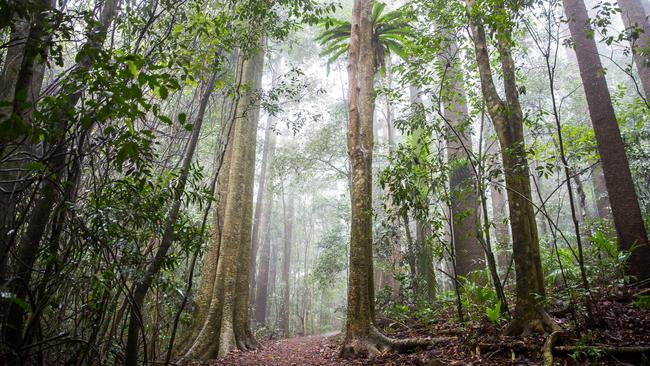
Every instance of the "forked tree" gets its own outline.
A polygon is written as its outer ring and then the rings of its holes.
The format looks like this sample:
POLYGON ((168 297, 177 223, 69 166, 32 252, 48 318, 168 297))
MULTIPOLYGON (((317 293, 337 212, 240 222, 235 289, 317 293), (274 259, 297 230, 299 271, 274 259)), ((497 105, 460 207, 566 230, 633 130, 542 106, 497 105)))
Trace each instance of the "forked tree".
POLYGON ((479 72, 483 98, 495 128, 500 145, 507 193, 510 223, 512 236, 516 278, 516 306, 513 319, 505 333, 512 335, 533 332, 545 332, 558 329, 558 325, 550 318, 536 297, 545 295, 544 280, 542 269, 537 229, 531 191, 530 175, 526 153, 523 126, 524 117, 519 99, 519 90, 516 80, 515 65, 511 50, 513 19, 516 10, 506 7, 505 2, 488 3, 466 0, 474 51, 479 72), (505 101, 499 94, 495 85, 485 28, 485 18, 490 20, 502 69, 505 101))

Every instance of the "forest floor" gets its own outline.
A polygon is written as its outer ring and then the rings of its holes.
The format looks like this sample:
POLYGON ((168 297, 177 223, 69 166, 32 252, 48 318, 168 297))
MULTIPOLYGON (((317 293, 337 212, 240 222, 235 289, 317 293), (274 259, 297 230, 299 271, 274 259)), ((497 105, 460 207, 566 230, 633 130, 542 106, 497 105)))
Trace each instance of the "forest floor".
MULTIPOLYGON (((486 320, 466 322, 464 328, 459 328, 451 319, 428 324, 420 321, 399 322, 386 318, 378 318, 378 326, 389 336, 398 339, 413 337, 429 337, 438 339, 435 345, 406 354, 387 353, 371 360, 343 360, 338 357, 342 339, 341 333, 336 333, 265 341, 261 349, 244 352, 233 352, 224 358, 197 364, 205 366, 258 365, 276 366, 390 365, 438 366, 447 365, 540 365, 544 362, 542 352, 548 335, 540 335, 520 337, 507 337, 502 335, 505 324, 496 325, 486 320)), ((638 294, 621 288, 611 288, 594 295, 595 307, 600 317, 600 325, 588 327, 583 323, 580 331, 564 332, 558 339, 554 354, 554 365, 579 365, 588 364, 611 365, 650 365, 650 308, 638 304, 638 294)), ((549 312, 561 325, 569 322, 574 315, 563 307, 552 307, 549 312)))

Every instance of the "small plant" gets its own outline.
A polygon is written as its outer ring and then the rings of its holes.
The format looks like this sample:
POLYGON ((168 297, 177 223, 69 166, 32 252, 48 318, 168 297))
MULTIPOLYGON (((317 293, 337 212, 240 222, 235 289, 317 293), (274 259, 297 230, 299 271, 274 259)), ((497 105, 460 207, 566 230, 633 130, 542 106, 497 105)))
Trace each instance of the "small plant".
POLYGON ((498 300, 494 307, 490 307, 488 306, 485 311, 488 318, 491 322, 496 323, 501 319, 501 302, 499 301, 498 300))
POLYGON ((600 360, 603 355, 602 351, 597 348, 587 345, 576 345, 578 346, 574 352, 569 355, 574 361, 579 362, 579 361, 596 362, 600 360))
POLYGON ((636 306, 642 309, 649 310, 650 310, 650 295, 639 295, 635 301, 634 302, 635 306, 636 306))

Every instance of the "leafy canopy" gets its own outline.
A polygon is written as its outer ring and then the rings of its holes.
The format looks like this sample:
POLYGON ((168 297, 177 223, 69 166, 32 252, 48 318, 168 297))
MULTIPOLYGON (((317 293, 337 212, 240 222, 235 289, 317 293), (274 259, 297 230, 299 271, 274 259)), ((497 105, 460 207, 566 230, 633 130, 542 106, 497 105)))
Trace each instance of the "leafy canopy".
MULTIPOLYGON (((386 4, 379 2, 374 2, 372 13, 373 33, 373 45, 375 49, 375 64, 378 69, 383 69, 385 65, 385 59, 391 52, 403 59, 406 59, 405 45, 414 37, 413 29, 410 25, 410 17, 404 7, 385 13, 386 4)), ((322 23, 324 30, 317 36, 316 40, 322 44, 325 48, 320 55, 328 58, 328 64, 335 61, 348 50, 348 46, 351 33, 351 25, 350 21, 329 18, 322 23)))

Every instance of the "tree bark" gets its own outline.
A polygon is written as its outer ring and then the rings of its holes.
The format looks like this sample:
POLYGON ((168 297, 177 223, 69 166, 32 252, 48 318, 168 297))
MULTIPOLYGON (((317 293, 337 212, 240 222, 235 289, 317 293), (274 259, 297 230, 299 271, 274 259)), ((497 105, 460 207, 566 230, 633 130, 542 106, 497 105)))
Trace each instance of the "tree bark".
POLYGON ((374 99, 373 88, 375 69, 374 57, 376 50, 373 44, 373 26, 371 16, 373 0, 355 0, 353 4, 351 26, 351 36, 349 44, 348 71, 349 90, 348 99, 349 128, 348 133, 348 152, 351 163, 351 227, 350 242, 347 311, 344 341, 341 352, 342 357, 372 357, 391 349, 398 351, 425 344, 424 343, 407 341, 397 342, 389 339, 380 333, 373 324, 375 320, 372 241, 372 167, 374 99))
POLYGON ((249 141, 255 141, 259 114, 259 102, 254 95, 260 89, 263 69, 264 51, 260 50, 247 59, 243 60, 241 68, 240 84, 248 86, 237 98, 235 103, 233 141, 231 156, 229 165, 227 191, 225 195, 225 204, 216 271, 213 280, 212 298, 204 323, 193 342, 182 358, 181 362, 191 359, 209 359, 222 356, 237 348, 244 349, 255 347, 256 343, 252 337, 247 320, 248 315, 249 285, 248 281, 252 230, 252 196, 254 173, 255 144, 249 141))
MULTIPOLYGON (((125 350, 126 358, 125 364, 131 366, 138 365, 139 341, 140 331, 144 331, 145 320, 143 314, 143 306, 146 295, 163 265, 174 238, 174 229, 182 202, 180 194, 173 201, 165 224, 165 228, 157 251, 152 262, 148 267, 142 280, 135 285, 129 320, 128 333, 125 350)), ((185 152, 176 189, 179 192, 184 192, 187 181, 189 177, 189 173, 198 142, 202 125, 209 100, 215 85, 218 71, 218 61, 215 60, 211 77, 206 84, 201 97, 199 109, 192 128, 192 132, 185 152)))
MULTIPOLYGON (((387 213, 391 213, 395 216, 388 225, 388 234, 389 250, 388 261, 391 270, 388 277, 385 281, 391 289, 391 299, 395 302, 399 300, 400 294, 400 282, 397 276, 400 272, 401 254, 401 240, 399 231, 400 223, 389 187, 384 187, 386 199, 385 204, 387 213)), ((388 154, 391 155, 394 148, 393 112, 393 108, 389 96, 386 96, 386 124, 385 124, 387 140, 388 154)), ((392 74, 390 71, 390 57, 386 56, 386 81, 388 89, 392 89, 392 74)), ((382 280, 378 282, 382 285, 382 280)))
POLYGON ((583 0, 563 0, 564 11, 569 19, 569 27, 576 51, 580 73, 595 134, 597 146, 599 152, 620 248, 624 250, 633 249, 628 261, 628 273, 639 280, 650 278, 650 267, 646 264, 650 256, 650 248, 628 162, 622 138, 620 133, 607 84, 595 41, 587 34, 592 34, 588 22, 588 12, 583 0))
POLYGON ((597 212, 600 219, 605 220, 610 220, 612 213, 608 195, 601 163, 598 163, 592 170, 591 178, 594 192, 595 203, 597 212))
POLYGON ((635 64, 637 68, 642 87, 644 91, 646 99, 650 97, 650 58, 648 55, 648 50, 650 46, 650 23, 648 17, 649 15, 644 8, 643 3, 644 0, 618 0, 617 2, 621 12, 623 23, 628 31, 635 64))
MULTIPOLYGON (((269 162, 272 158, 273 153, 271 150, 271 140, 275 143, 274 129, 275 127, 275 116, 269 115, 267 119, 267 125, 265 131, 265 135, 262 158, 260 169, 258 190, 255 207, 253 223, 250 274, 250 295, 251 305, 255 305, 256 287, 256 271, 257 255, 260 244, 260 232, 264 230, 263 225, 263 221, 264 204, 266 203, 265 196, 268 193, 265 187, 267 183, 266 178, 269 162)), ((273 68, 271 89, 275 88, 275 81, 278 77, 278 67, 273 68)))
POLYGON ((462 77, 459 71, 457 58, 458 48, 456 42, 450 38, 445 40, 444 49, 438 58, 445 71, 445 79, 441 94, 444 114, 447 124, 446 146, 448 163, 450 167, 449 178, 449 184, 451 196, 451 219, 454 220, 453 230, 456 259, 456 275, 466 277, 473 271, 485 269, 485 255, 477 236, 477 206, 478 200, 475 188, 475 178, 468 159, 473 150, 472 145, 465 92, 462 86, 462 77))
POLYGON ((282 271, 281 276, 282 286, 281 290, 280 311, 279 327, 284 337, 289 337, 290 333, 290 278, 291 256, 293 230, 294 208, 294 192, 289 192, 288 201, 286 205, 284 219, 284 230, 282 264, 282 271))
MULTIPOLYGON (((275 134, 271 131, 267 136, 268 145, 265 141, 265 149, 267 149, 267 161, 264 174, 265 186, 264 201, 261 208, 262 212, 259 225, 259 229, 261 233, 262 243, 259 259, 259 271, 257 275, 254 303, 254 318, 260 324, 265 324, 268 296, 269 271, 271 230, 271 216, 273 201, 273 191, 271 186, 270 171, 270 164, 273 158, 276 142, 275 134)), ((271 124, 271 117, 269 117, 267 132, 271 124)))
MULTIPOLYGON (((508 209, 508 203, 505 196, 503 187, 501 187, 498 181, 494 180, 490 182, 490 192, 492 211, 492 219, 495 229, 495 234, 497 249, 497 260, 499 269, 502 273, 506 272, 509 265, 509 253, 511 249, 509 229, 505 222, 508 209)), ((498 141, 489 144, 488 153, 494 155, 496 160, 500 160, 496 168, 501 170, 500 158, 496 155, 501 153, 499 151, 498 141)))
POLYGON ((14 19, 14 28, 11 33, 1 77, 0 101, 10 103, 10 106, 0 108, 0 129, 13 132, 15 136, 0 139, 0 195, 0 230, 0 284, 5 282, 9 252, 13 246, 18 232, 15 220, 23 194, 29 185, 23 166, 29 161, 20 155, 27 155, 34 149, 29 142, 32 137, 29 128, 34 110, 42 85, 45 66, 44 60, 49 52, 42 47, 48 37, 46 29, 48 20, 47 14, 55 5, 53 0, 43 0, 35 3, 34 14, 28 14, 26 19, 14 19))
POLYGON ((506 100, 502 100, 496 89, 493 78, 484 26, 480 14, 483 9, 474 9, 474 1, 467 0, 470 16, 470 25, 479 72, 483 97, 489 114, 492 119, 500 144, 509 205, 509 212, 513 243, 516 277, 516 307, 513 319, 505 333, 510 334, 521 334, 531 332, 545 332, 558 327, 547 314, 534 295, 545 296, 535 215, 532 204, 531 186, 523 130, 523 115, 519 99, 515 75, 515 66, 508 43, 509 29, 498 29, 495 34, 503 75, 506 100))
POLYGON ((428 303, 432 303, 435 301, 437 284, 436 279, 433 261, 433 251, 428 239, 431 234, 431 230, 428 224, 417 220, 416 223, 416 240, 418 243, 418 272, 424 281, 425 297, 428 303))

